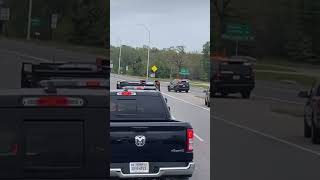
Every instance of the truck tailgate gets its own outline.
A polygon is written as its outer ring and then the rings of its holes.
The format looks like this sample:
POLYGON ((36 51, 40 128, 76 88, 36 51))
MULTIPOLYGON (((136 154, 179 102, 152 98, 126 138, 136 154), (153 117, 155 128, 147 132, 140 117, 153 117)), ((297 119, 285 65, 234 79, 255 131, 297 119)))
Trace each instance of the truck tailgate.
POLYGON ((176 162, 185 162, 192 161, 193 157, 193 153, 186 152, 187 129, 191 127, 189 124, 181 122, 136 122, 132 123, 126 122, 112 122, 110 125, 110 138, 112 149, 111 163, 140 162, 172 162, 173 160, 176 162))

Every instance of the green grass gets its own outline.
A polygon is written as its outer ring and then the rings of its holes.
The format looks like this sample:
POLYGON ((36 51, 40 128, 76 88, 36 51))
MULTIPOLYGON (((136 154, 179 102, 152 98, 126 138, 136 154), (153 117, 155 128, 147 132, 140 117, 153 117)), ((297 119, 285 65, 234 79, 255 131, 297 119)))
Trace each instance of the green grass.
MULTIPOLYGON (((16 40, 21 42, 30 43, 37 45, 45 46, 50 47, 59 48, 57 49, 67 50, 75 52, 83 52, 94 55, 101 56, 107 56, 108 54, 108 49, 102 47, 86 46, 79 45, 65 42, 53 41, 52 41, 32 40, 28 41, 24 39, 10 38, 8 39, 16 40)), ((4 39, 6 38, 1 37, 4 39)))
POLYGON ((310 87, 312 84, 316 79, 316 77, 305 75, 284 74, 283 74, 267 72, 256 72, 256 79, 259 80, 276 81, 280 82, 285 80, 294 81, 303 86, 310 87))
POLYGON ((303 62, 293 61, 286 58, 280 57, 263 57, 265 58, 258 59, 258 63, 272 65, 278 65, 286 67, 296 68, 297 67, 309 69, 308 68, 314 69, 317 68, 320 68, 320 60, 316 65, 314 61, 313 63, 307 62, 303 62))
POLYGON ((297 72, 294 70, 289 68, 283 67, 279 67, 271 65, 262 64, 258 64, 254 67, 258 70, 268 70, 275 71, 290 72, 297 72))
POLYGON ((271 107, 271 111, 275 113, 288 115, 301 118, 305 115, 304 114, 303 107, 300 108, 296 107, 289 107, 283 106, 285 107, 271 107))

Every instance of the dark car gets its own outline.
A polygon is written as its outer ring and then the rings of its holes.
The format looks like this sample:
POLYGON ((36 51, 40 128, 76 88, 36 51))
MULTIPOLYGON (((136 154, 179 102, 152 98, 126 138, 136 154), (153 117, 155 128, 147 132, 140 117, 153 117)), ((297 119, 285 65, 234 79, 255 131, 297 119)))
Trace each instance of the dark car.
POLYGON ((172 90, 176 92, 180 91, 179 92, 185 91, 187 94, 190 89, 190 87, 189 80, 185 79, 175 79, 169 83, 168 88, 169 93, 172 90))
POLYGON ((89 180, 96 179, 106 179, 109 173, 108 170, 110 162, 110 152, 108 130, 109 132, 109 94, 106 90, 86 89, 22 89, 0 90, 0 113, 1 117, 0 126, 0 180, 17 179, 75 179, 89 180))
POLYGON ((192 127, 189 123, 175 120, 171 115, 166 100, 159 91, 129 90, 117 90, 111 91, 110 100, 110 127, 111 155, 110 174, 112 178, 140 178, 159 179, 164 178, 185 180, 192 176, 195 166, 193 159, 193 150, 194 136, 192 127))
POLYGON ((304 108, 304 136, 308 138, 311 137, 313 143, 315 144, 319 144, 320 142, 320 83, 319 81, 315 83, 314 84, 309 92, 307 91, 301 91, 298 96, 303 98, 307 98, 307 101, 304 108))
POLYGON ((251 93, 255 86, 255 77, 253 67, 251 63, 246 60, 236 59, 221 59, 213 61, 213 68, 211 81, 213 86, 213 94, 219 93, 224 96, 233 93, 241 93, 243 98, 250 98, 251 93))
MULTIPOLYGON (((213 95, 211 95, 210 88, 210 86, 208 89, 204 90, 205 96, 205 105, 208 107, 212 106, 211 105, 211 100, 209 99, 211 99, 213 95)), ((213 103, 212 104, 213 106, 213 103)))

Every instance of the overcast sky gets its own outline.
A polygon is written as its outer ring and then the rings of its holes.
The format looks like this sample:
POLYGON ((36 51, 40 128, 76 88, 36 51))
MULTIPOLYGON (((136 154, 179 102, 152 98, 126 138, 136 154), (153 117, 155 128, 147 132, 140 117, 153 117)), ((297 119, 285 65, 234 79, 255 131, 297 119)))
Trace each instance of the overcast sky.
POLYGON ((164 48, 168 48, 172 46, 184 45, 187 51, 197 51, 201 52, 203 44, 210 39, 210 0, 111 0, 111 22, 110 26, 111 44, 119 47, 119 39, 124 44, 136 47, 141 47, 148 44, 148 34, 144 27, 136 24, 144 24, 151 32, 151 47, 164 48))

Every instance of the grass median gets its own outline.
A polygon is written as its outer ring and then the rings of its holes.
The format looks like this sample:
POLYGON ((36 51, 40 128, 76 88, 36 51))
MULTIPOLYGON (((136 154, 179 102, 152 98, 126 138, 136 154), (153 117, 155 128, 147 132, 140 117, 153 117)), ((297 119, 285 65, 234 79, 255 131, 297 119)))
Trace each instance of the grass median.
POLYGON ((277 82, 288 81, 295 82, 301 85, 306 87, 310 87, 317 78, 313 76, 297 74, 288 74, 282 73, 264 72, 256 72, 256 79, 259 80, 275 81, 277 82))

